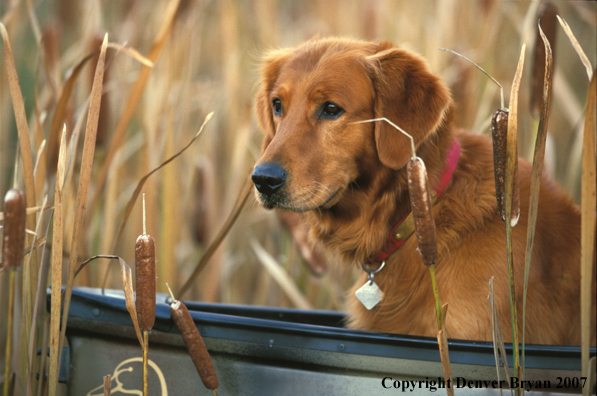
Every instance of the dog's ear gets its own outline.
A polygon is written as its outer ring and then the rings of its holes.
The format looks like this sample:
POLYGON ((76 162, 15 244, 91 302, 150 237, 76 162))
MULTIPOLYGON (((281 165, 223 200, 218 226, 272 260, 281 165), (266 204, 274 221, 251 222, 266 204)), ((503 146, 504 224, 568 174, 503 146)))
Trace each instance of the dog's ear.
MULTIPOLYGON (((372 72, 371 77, 375 92, 374 114, 376 118, 385 117, 413 136, 416 147, 439 127, 451 102, 450 94, 447 88, 439 78, 431 73, 423 60, 418 56, 405 50, 393 47, 388 43, 381 43, 377 53, 366 58, 372 72)), ((375 138, 379 158, 383 164, 393 169, 399 169, 406 164, 411 155, 411 146, 408 138, 384 121, 378 121, 375 125, 375 138)))
POLYGON ((274 125, 272 115, 270 99, 270 94, 278 78, 280 70, 284 64, 292 54, 292 50, 285 49, 270 52, 264 59, 261 68, 261 80, 255 103, 257 119, 258 123, 264 134, 264 139, 262 147, 263 152, 273 138, 274 134, 274 125))

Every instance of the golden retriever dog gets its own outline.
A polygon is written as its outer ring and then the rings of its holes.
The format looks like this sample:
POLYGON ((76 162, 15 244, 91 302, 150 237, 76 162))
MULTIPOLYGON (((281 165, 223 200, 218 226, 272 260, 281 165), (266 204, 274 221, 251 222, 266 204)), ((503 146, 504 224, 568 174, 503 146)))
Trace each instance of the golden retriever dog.
MULTIPOLYGON (((265 57, 256 102, 258 121, 265 134, 262 155, 254 168, 253 177, 258 200, 266 208, 301 213, 313 239, 340 256, 343 262, 376 270, 385 259, 385 266, 374 275, 374 282, 384 292, 381 301, 369 310, 355 297, 355 291, 368 281, 365 270, 349 295, 347 306, 350 328, 435 337, 437 328, 434 300, 428 268, 422 263, 415 235, 408 236, 398 249, 383 253, 392 230, 411 210, 406 167, 412 151, 409 139, 385 122, 358 123, 379 117, 386 117, 413 136, 417 154, 426 164, 430 189, 446 181, 432 209, 436 226, 439 257, 435 265, 441 303, 450 303, 445 327, 451 339, 492 340, 491 311, 487 300, 490 278, 494 277, 495 302, 505 341, 511 341, 505 226, 497 211, 491 138, 458 131, 452 123, 454 107, 449 90, 418 55, 385 42, 377 43, 331 38, 311 40, 295 48, 276 50, 265 57), (451 161, 456 169, 446 171, 451 161)), ((527 301, 527 343, 580 345, 580 210, 552 180, 544 176, 541 185, 538 216, 527 301)), ((529 163, 519 160, 521 206, 519 223, 513 230, 516 291, 521 324, 523 282, 531 167, 529 163)), ((595 330, 595 313, 592 309, 592 326, 595 330)))

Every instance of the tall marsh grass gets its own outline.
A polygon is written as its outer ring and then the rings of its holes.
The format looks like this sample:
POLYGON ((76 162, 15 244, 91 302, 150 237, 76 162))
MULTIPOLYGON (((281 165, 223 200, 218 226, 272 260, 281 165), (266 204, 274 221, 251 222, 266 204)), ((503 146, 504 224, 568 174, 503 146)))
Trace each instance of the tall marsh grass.
MULTIPOLYGON (((10 58, 0 50, 0 197, 12 187, 15 162, 19 162, 17 184, 32 201, 27 206, 54 205, 60 134, 66 129, 66 166, 60 211, 46 208, 28 216, 27 228, 39 234, 27 237, 27 246, 40 240, 16 273, 15 316, 11 367, 16 374, 14 394, 43 394, 34 377, 42 362, 32 352, 48 344, 50 321, 44 307, 45 291, 51 279, 50 261, 54 257, 63 260, 62 284, 66 284, 76 265, 91 256, 112 253, 133 264, 135 240, 143 226, 139 201, 134 208, 120 238, 116 237, 128 204, 140 179, 188 144, 211 111, 214 115, 199 138, 180 156, 147 179, 143 187, 147 208, 147 230, 156 240, 158 291, 166 293, 166 282, 176 291, 184 284, 234 206, 260 150, 261 137, 252 112, 252 100, 256 90, 260 55, 271 48, 296 45, 317 34, 392 41, 425 55, 433 71, 442 76, 451 88, 458 107, 456 123, 461 127, 488 135, 492 112, 500 107, 499 91, 493 83, 466 62, 437 48, 452 48, 479 63, 509 91, 522 42, 533 48, 538 2, 425 0, 421 1, 359 0, 332 1, 232 0, 131 1, 7 0, 0 2, 0 21, 6 26, 24 105, 22 113, 15 116, 8 78, 10 58), (75 223, 86 123, 91 116, 97 117, 97 132, 92 166, 80 226, 75 223), (91 90, 103 36, 108 33, 111 45, 107 49, 100 112, 89 111, 91 90), (56 237, 55 215, 61 215, 62 244, 56 237), (24 133, 29 137, 30 146, 23 155, 24 133), (33 169, 22 166, 30 160, 33 169)), ((342 297, 355 276, 352 270, 331 265, 326 276, 312 276, 275 214, 262 210, 251 197, 236 223, 188 293, 178 298, 215 302, 294 307, 297 300, 317 309, 342 309, 342 297), (254 247, 262 247, 273 257, 277 270, 263 264, 254 247)), ((583 117, 588 84, 584 68, 564 34, 559 34, 554 69, 553 95, 544 167, 580 202, 580 186, 583 117)), ((597 2, 554 2, 593 64, 597 64, 597 2)), ((519 154, 528 159, 532 158, 535 126, 530 109, 530 79, 524 74, 519 99, 519 154)), ((121 288, 120 268, 106 260, 94 260, 74 278, 74 286, 100 287, 106 275, 108 288, 121 288)), ((10 275, 0 271, 0 367, 5 364, 10 275)))

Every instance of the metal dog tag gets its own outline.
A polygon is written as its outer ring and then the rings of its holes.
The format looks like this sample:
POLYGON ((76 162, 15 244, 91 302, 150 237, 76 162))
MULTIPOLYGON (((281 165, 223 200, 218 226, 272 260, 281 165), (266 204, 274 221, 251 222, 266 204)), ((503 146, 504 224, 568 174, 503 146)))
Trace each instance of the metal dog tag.
POLYGON ((383 292, 379 288, 376 283, 368 280, 364 285, 355 292, 355 295, 365 307, 368 310, 370 310, 378 304, 382 300, 383 296, 383 292))

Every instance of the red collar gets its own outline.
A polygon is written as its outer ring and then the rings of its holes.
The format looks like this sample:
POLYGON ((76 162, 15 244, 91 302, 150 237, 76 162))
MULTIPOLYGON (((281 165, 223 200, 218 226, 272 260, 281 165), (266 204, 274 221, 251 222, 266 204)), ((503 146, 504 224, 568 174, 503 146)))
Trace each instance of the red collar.
MULTIPOLYGON (((382 249, 370 262, 383 262, 393 253, 401 247, 415 230, 412 214, 410 210, 392 229, 387 236, 386 243, 382 249)), ((432 194, 432 205, 438 199, 451 179, 459 159, 460 153, 460 145, 458 141, 454 140, 446 156, 446 165, 437 185, 436 185, 432 194)))

